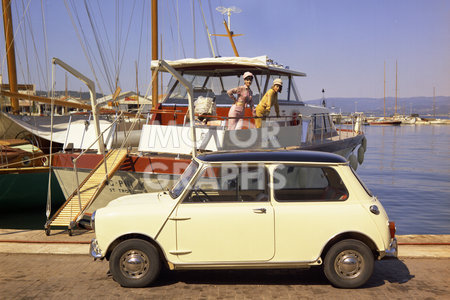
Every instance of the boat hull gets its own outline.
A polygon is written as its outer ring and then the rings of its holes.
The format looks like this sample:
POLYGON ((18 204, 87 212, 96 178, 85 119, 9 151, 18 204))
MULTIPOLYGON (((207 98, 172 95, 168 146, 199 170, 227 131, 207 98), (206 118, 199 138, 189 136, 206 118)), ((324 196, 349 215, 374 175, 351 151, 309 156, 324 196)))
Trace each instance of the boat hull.
MULTIPOLYGON (((33 170, 16 170, 12 169, 7 173, 0 174, 0 186, 2 187, 0 190, 0 213, 5 213, 21 211, 40 211, 45 215, 47 201, 48 185, 49 176, 48 172, 48 168, 36 168, 33 170)), ((51 183, 52 207, 57 208, 61 206, 64 202, 64 195, 59 186, 56 176, 52 173, 51 183)))

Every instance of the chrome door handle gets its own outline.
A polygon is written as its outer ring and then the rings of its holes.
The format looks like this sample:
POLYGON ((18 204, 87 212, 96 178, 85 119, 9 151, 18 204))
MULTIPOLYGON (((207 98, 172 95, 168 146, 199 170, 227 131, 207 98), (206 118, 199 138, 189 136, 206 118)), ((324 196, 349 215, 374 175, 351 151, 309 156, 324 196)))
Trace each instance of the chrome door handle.
POLYGON ((258 209, 253 209, 253 210, 255 213, 264 214, 266 213, 266 208, 256 208, 258 209))

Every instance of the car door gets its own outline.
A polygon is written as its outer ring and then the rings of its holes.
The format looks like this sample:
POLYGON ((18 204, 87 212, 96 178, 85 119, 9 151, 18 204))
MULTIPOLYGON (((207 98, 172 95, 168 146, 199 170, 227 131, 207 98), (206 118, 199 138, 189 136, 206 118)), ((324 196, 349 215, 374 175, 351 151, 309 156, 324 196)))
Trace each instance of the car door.
POLYGON ((245 262, 270 260, 274 255, 274 213, 267 192, 267 173, 264 166, 222 165, 207 167, 194 185, 191 192, 176 209, 176 217, 177 251, 181 261, 193 263, 245 262))

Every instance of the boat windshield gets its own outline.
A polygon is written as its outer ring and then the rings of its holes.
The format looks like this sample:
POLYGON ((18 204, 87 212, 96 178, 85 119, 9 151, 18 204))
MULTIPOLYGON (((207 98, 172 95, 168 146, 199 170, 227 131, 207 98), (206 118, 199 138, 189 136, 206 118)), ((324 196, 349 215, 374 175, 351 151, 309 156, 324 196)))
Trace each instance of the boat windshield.
MULTIPOLYGON (((183 77, 193 85, 194 100, 201 96, 214 98, 217 105, 229 105, 233 103, 227 94, 227 91, 233 88, 244 85, 242 76, 232 75, 224 76, 223 74, 205 75, 183 74, 183 77)), ((252 83, 251 88, 253 92, 253 101, 255 105, 258 104, 262 96, 267 90, 271 88, 273 80, 280 77, 283 81, 283 88, 278 97, 278 101, 289 101, 302 103, 301 99, 294 82, 292 76, 286 76, 261 74, 256 76, 252 83)), ((167 87, 166 95, 163 102, 166 104, 188 104, 187 89, 172 76, 167 87)))
POLYGON ((188 183, 191 179, 197 170, 198 168, 198 163, 194 160, 193 160, 190 165, 189 165, 181 176, 178 181, 169 192, 172 198, 176 198, 180 196, 182 192, 186 187, 188 183))

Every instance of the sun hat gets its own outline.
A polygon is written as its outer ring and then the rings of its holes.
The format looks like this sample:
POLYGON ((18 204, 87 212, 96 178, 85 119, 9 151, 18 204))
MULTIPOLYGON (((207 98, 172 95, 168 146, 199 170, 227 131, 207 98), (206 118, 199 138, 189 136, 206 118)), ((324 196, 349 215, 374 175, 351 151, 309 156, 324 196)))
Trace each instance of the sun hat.
POLYGON ((254 75, 250 72, 245 72, 243 76, 244 80, 245 79, 248 77, 252 77, 253 79, 254 75))
POLYGON ((281 79, 280 78, 276 78, 275 80, 274 78, 273 85, 276 85, 283 86, 283 83, 281 79))

